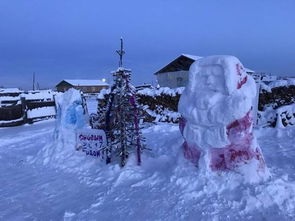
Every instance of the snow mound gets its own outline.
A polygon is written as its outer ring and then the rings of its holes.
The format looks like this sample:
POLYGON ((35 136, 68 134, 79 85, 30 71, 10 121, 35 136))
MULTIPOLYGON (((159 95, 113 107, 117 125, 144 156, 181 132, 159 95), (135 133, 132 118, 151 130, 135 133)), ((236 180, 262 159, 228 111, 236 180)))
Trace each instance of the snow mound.
POLYGON ((261 89, 262 90, 264 90, 270 93, 271 93, 273 88, 284 87, 286 87, 295 86, 295 79, 289 78, 291 79, 283 80, 277 80, 273 81, 268 84, 265 83, 261 81, 260 83, 261 89))
POLYGON ((54 116, 56 114, 55 111, 55 107, 53 106, 49 106, 51 107, 43 107, 37 108, 30 110, 27 111, 27 117, 30 119, 34 118, 50 116, 54 116))
POLYGON ((48 143, 31 162, 37 165, 45 165, 72 174, 89 187, 95 187, 95 201, 88 207, 80 211, 71 212, 71 210, 64 211, 64 220, 175 220, 291 220, 295 215, 295 170, 292 163, 295 156, 292 140, 295 134, 295 130, 287 128, 283 131, 278 129, 272 130, 258 131, 259 139, 265 152, 265 159, 270 167, 272 177, 264 182, 258 182, 252 174, 235 172, 231 173, 220 171, 214 172, 202 167, 197 168, 183 157, 181 147, 183 139, 178 127, 172 124, 157 124, 143 129, 143 134, 147 139, 147 147, 151 148, 150 153, 143 153, 142 166, 137 166, 134 154, 123 169, 114 164, 104 165, 100 160, 87 156, 83 153, 75 151, 75 129, 88 126, 82 114, 81 98, 78 92, 74 90, 70 90, 62 96, 58 98, 59 110, 55 133, 55 139, 48 139, 48 143))
POLYGON ((279 128, 283 128, 287 126, 288 125, 295 125, 295 104, 293 104, 289 105, 283 106, 277 109, 276 110, 276 118, 277 116, 276 127, 279 128))
POLYGON ((138 91, 137 94, 143 95, 154 96, 159 96, 163 94, 166 94, 172 96, 176 96, 176 94, 181 94, 183 92, 184 88, 185 87, 174 88, 172 89, 168 87, 161 87, 158 89, 154 89, 146 88, 138 91))
POLYGON ((281 87, 285 87, 294 86, 295 84, 295 79, 290 79, 286 80, 279 80, 271 82, 268 86, 271 88, 281 87))
MULTIPOLYGON (((81 95, 79 91, 74 89, 70 89, 63 94, 59 94, 56 96, 57 116, 56 123, 53 138, 53 142, 45 146, 40 152, 36 160, 38 161, 42 161, 44 165, 51 163, 51 164, 55 164, 67 169, 71 170, 73 168, 79 169, 81 162, 79 162, 79 159, 84 160, 84 153, 75 151, 76 143, 76 129, 87 128, 88 126, 87 118, 86 118, 82 104, 82 99, 81 95), (69 164, 65 163, 65 160, 72 158, 69 164)), ((86 159, 84 164, 88 165, 87 164, 86 159)))

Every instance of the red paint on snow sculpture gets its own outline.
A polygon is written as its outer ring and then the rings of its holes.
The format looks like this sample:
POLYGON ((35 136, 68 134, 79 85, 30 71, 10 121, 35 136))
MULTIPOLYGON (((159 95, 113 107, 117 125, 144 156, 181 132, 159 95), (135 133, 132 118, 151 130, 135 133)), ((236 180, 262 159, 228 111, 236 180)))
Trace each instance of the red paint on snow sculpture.
MULTIPOLYGON (((196 146, 191 146, 185 141, 182 145, 183 149, 184 157, 197 166, 201 153, 200 149, 196 146)), ((184 118, 181 118, 179 121, 179 127, 182 135, 183 135, 183 131, 185 127, 186 121, 184 118)))
MULTIPOLYGON (((195 165, 198 165, 199 160, 201 155, 201 153, 200 149, 196 146, 190 146, 185 140, 183 144, 182 143, 183 151, 183 156, 195 165)), ((183 135, 183 131, 186 123, 186 120, 184 118, 180 118, 179 121, 179 128, 182 135, 183 135)))
POLYGON ((197 146, 189 146, 187 142, 184 142, 182 146, 183 146, 184 156, 187 159, 195 165, 197 166, 200 158, 201 152, 197 146))
POLYGON ((220 170, 232 170, 236 168, 242 164, 247 164, 251 160, 257 160, 259 163, 259 170, 265 170, 265 165, 262 154, 259 147, 252 148, 253 139, 252 128, 252 124, 251 109, 242 119, 236 120, 227 126, 227 134, 230 142, 230 144, 222 148, 212 148, 210 152, 211 152, 211 159, 210 166, 213 171, 220 170))
POLYGON ((247 76, 246 76, 241 80, 239 81, 237 85, 237 89, 240 89, 242 86, 243 85, 247 82, 247 76))

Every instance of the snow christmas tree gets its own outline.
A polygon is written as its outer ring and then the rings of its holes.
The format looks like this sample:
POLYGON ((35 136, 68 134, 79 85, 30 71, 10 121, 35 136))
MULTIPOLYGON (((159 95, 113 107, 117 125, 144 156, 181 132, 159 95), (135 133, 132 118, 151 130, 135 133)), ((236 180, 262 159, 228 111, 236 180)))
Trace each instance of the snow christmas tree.
MULTIPOLYGON (((123 41, 121 38, 121 49, 117 51, 120 57, 119 68, 113 73, 114 79, 114 83, 111 88, 106 108, 103 115, 105 120, 104 128, 106 133, 108 145, 105 152, 106 156, 106 163, 110 163, 112 161, 119 161, 121 167, 124 167, 129 156, 132 152, 136 154, 137 164, 141 165, 141 153, 144 148, 144 139, 140 130, 139 122, 141 118, 141 113, 136 98, 136 91, 134 86, 130 83, 131 77, 131 71, 122 67, 122 58, 124 54, 123 45, 123 41)), ((102 110, 98 110, 100 113, 102 110)))

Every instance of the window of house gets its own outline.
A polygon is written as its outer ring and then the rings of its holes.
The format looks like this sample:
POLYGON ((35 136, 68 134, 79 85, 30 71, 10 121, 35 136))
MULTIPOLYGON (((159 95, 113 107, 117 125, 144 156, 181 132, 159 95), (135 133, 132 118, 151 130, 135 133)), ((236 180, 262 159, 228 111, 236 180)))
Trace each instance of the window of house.
POLYGON ((177 87, 179 87, 183 86, 183 78, 181 77, 177 77, 177 87))

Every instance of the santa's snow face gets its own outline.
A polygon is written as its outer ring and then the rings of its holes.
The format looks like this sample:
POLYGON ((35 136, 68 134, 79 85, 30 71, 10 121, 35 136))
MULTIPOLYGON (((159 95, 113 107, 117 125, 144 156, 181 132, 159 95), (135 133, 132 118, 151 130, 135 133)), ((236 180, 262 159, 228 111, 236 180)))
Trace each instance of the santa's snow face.
POLYGON ((200 91, 205 92, 205 91, 211 93, 209 92, 217 93, 226 94, 226 87, 224 75, 222 67, 218 65, 213 65, 208 68, 208 66, 204 66, 198 67, 198 73, 197 71, 196 76, 198 79, 198 87, 200 91))

